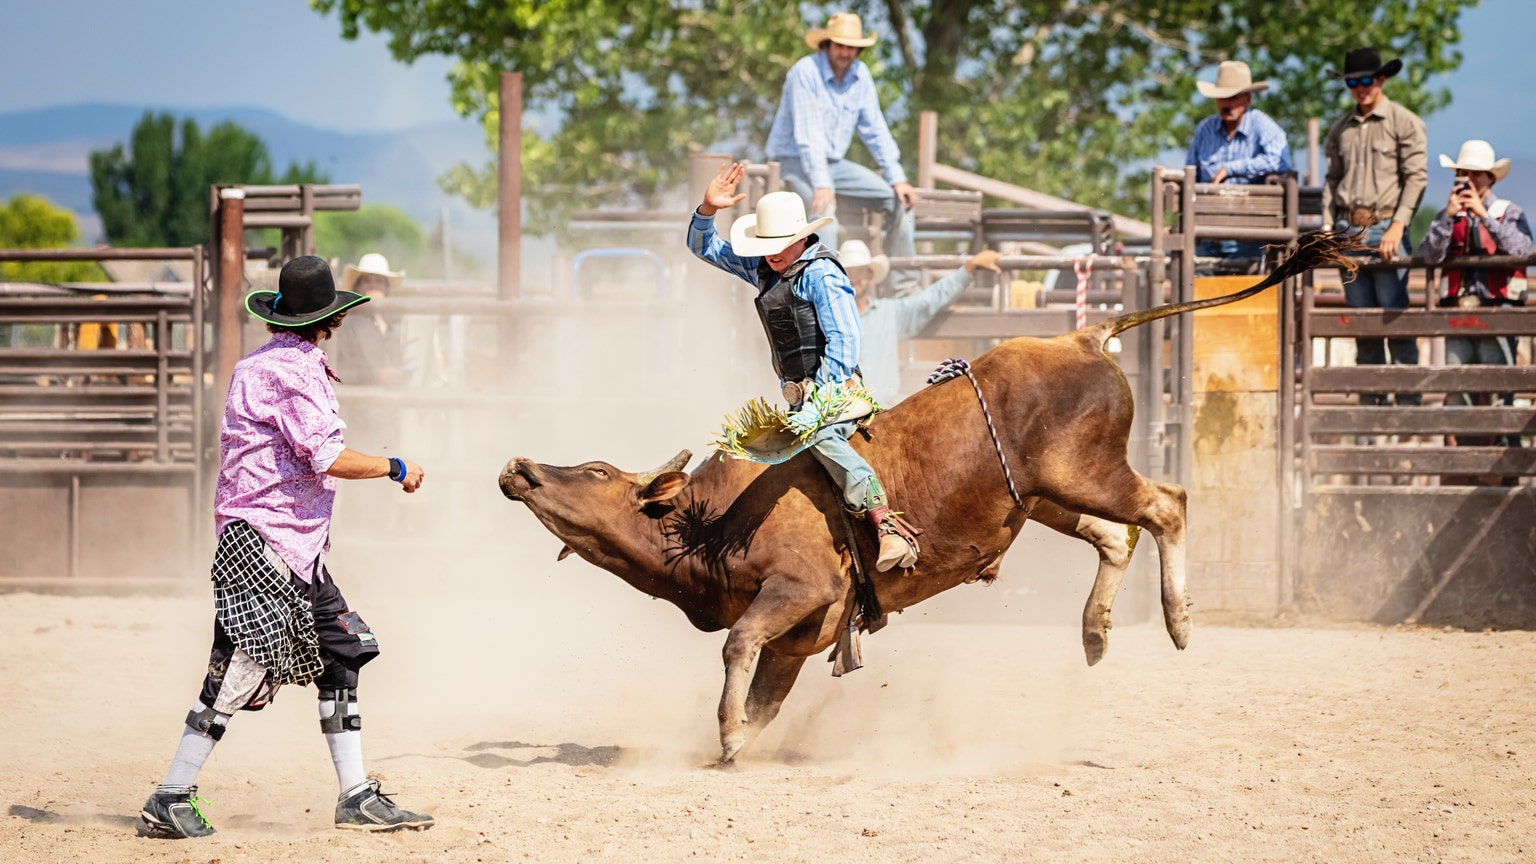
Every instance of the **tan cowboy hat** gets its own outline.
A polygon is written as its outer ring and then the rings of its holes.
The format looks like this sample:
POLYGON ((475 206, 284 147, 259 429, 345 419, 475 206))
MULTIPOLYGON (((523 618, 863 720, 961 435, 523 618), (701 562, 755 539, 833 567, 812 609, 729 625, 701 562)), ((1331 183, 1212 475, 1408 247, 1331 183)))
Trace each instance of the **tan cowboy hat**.
POLYGON ((1240 61, 1224 61, 1219 64, 1215 83, 1197 81, 1197 88, 1204 97, 1215 99, 1222 99, 1234 97, 1243 93, 1258 92, 1268 89, 1269 81, 1253 82, 1249 65, 1240 61))
POLYGON ((1502 180, 1510 172, 1511 161, 1507 158, 1496 160, 1493 148, 1488 141, 1473 139, 1463 143, 1456 159, 1452 160, 1444 154, 1440 154, 1439 159, 1442 167, 1461 171, 1479 171, 1491 173, 1496 181, 1502 180))
POLYGON ((842 244, 838 251, 838 257, 846 272, 863 267, 871 270, 874 284, 878 284, 886 278, 890 269, 889 258, 885 255, 872 256, 868 247, 862 240, 850 239, 842 244))
POLYGON ((760 198, 753 213, 737 218, 730 230, 732 250, 740 257, 757 257, 775 254, 832 222, 834 217, 823 217, 807 224, 804 200, 795 192, 781 191, 766 194, 760 198))
POLYGON ((378 253, 363 254, 355 266, 351 264, 346 265, 343 272, 342 287, 344 291, 351 291, 359 277, 365 274, 380 275, 388 280, 389 291, 394 292, 399 288, 405 275, 404 271, 397 272, 391 271, 386 257, 378 253))
POLYGON ((821 42, 828 40, 843 45, 862 48, 874 45, 878 39, 877 34, 872 31, 866 34, 863 30, 860 17, 854 13, 836 13, 829 18, 826 28, 816 28, 809 31, 805 38, 809 48, 819 49, 821 42))

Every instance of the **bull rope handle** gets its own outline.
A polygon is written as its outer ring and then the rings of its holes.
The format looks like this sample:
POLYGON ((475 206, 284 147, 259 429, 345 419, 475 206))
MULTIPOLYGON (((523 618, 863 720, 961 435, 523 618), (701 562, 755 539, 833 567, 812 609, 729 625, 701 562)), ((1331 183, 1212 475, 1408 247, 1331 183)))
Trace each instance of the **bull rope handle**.
POLYGON ((1087 293, 1095 255, 1091 253, 1087 256, 1074 259, 1073 267, 1077 280, 1075 299, 1076 307, 1076 329, 1081 329, 1087 325, 1087 293))
MULTIPOLYGON (((980 387, 967 362, 962 359, 950 358, 941 363, 927 379, 926 384, 931 385, 963 375, 968 378, 975 391, 993 443, 1000 462, 1010 495, 1019 509, 1027 509, 1017 491, 989 409, 980 387)), ((1080 306, 1080 318, 1082 314, 1080 306)))

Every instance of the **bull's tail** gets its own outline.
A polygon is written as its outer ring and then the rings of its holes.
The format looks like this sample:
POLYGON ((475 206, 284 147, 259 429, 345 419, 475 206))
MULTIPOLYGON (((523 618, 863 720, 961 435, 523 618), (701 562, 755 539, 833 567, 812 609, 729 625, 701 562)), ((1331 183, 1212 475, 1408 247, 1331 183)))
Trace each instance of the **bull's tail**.
POLYGON ((1219 306, 1245 299, 1304 272, 1324 266, 1336 267, 1352 273, 1358 268, 1358 261, 1347 254, 1354 251, 1368 251, 1367 247, 1360 245, 1353 234, 1314 232, 1301 237, 1287 259, 1260 283, 1232 294, 1214 298, 1164 305, 1124 315, 1101 323, 1093 328, 1101 333, 1100 344, 1128 329, 1172 315, 1219 306))

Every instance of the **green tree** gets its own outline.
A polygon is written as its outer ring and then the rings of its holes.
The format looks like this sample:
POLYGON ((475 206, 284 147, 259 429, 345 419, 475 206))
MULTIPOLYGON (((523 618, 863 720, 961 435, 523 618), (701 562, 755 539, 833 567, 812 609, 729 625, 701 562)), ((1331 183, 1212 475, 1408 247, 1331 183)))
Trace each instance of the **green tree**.
MULTIPOLYGON (((56 206, 43 197, 26 194, 16 194, 4 205, 0 205, 0 249, 63 249, 80 245, 80 233, 74 216, 70 211, 56 206)), ((106 276, 99 266, 91 262, 0 262, 0 281, 37 282, 49 284, 106 281, 106 276)))
MULTIPOLYGON (((252 133, 229 120, 213 126, 205 136, 192 118, 182 120, 178 139, 175 120, 168 114, 147 112, 132 131, 127 151, 122 144, 90 154, 94 202, 108 240, 116 246, 188 246, 207 241, 209 229, 209 187, 214 184, 269 184, 277 182, 265 144, 252 133)), ((311 162, 303 166, 291 163, 280 182, 325 183, 326 179, 311 162)))
MULTIPOLYGON (((434 53, 459 59, 451 75, 455 107, 464 115, 481 117, 494 150, 498 118, 497 72, 521 71, 530 115, 556 119, 555 128, 527 130, 523 143, 526 200, 533 229, 559 226, 572 209, 610 204, 651 206, 684 182, 688 152, 715 146, 760 159, 787 67, 808 52, 802 35, 835 11, 857 11, 883 38, 865 54, 910 170, 915 168, 916 114, 929 108, 940 112, 938 150, 942 162, 1081 202, 1141 215, 1148 207, 1144 168, 1160 154, 1185 147, 1195 124, 1215 107, 1195 94, 1194 81, 1224 59, 1242 59, 1277 85, 1257 102, 1300 144, 1308 117, 1330 120, 1348 109, 1343 88, 1323 75, 1351 48, 1373 43, 1388 57, 1403 56, 1407 70, 1390 84, 1390 97, 1425 115, 1448 102, 1448 94, 1428 87, 1429 78, 1459 65, 1457 13, 1477 0, 1293 0, 1234 4, 1225 0, 1121 0, 1115 3, 1062 0, 852 0, 837 4, 745 4, 706 0, 510 0, 490 5, 461 0, 310 0, 319 13, 338 12, 343 36, 354 39, 363 29, 387 34, 393 55, 403 62, 434 53)), ((494 204, 495 162, 481 168, 460 165, 440 182, 479 206, 494 204)))
POLYGON ((418 268, 427 250, 427 238, 421 226, 407 214, 399 209, 388 205, 365 204, 356 212, 319 212, 315 214, 314 236, 317 252, 324 257, 336 259, 342 263, 356 262, 363 254, 376 251, 387 256, 394 270, 418 268))

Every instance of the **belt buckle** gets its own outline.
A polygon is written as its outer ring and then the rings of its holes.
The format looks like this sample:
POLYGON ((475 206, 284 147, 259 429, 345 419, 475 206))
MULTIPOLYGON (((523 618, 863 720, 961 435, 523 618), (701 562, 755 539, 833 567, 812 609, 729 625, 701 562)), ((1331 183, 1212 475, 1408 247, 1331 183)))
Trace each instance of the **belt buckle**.
POLYGON ((1464 294, 1456 298, 1456 305, 1460 308, 1473 308, 1482 306, 1482 301, 1479 295, 1473 294, 1464 294))
POLYGON ((797 405, 804 401, 809 391, 808 382, 796 381, 790 381, 782 385, 781 394, 787 404, 792 406, 797 405))
POLYGON ((1368 227, 1374 224, 1377 220, 1376 212, 1372 208, 1364 207, 1353 207, 1350 213, 1350 224, 1356 227, 1368 227))

